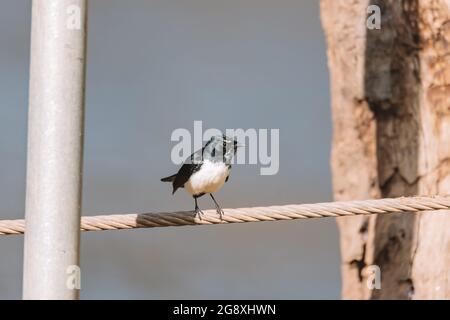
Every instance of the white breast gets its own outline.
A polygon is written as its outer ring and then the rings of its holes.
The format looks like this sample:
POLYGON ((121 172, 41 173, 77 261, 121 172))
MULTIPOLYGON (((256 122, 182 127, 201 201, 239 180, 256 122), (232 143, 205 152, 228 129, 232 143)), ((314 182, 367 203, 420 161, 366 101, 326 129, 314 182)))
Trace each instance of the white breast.
POLYGON ((208 160, 205 160, 200 170, 194 173, 190 178, 185 184, 184 187, 189 194, 194 195, 198 195, 204 193, 212 193, 216 192, 224 185, 225 181, 229 174, 229 169, 226 164, 222 163, 215 163, 208 160))

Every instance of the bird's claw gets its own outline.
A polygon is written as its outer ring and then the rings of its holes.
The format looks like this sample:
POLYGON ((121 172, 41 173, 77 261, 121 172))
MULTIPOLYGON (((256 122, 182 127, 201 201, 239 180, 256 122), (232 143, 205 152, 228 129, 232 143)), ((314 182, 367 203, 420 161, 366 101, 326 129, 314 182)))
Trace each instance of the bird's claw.
POLYGON ((195 210, 196 217, 198 217, 201 221, 202 219, 202 215, 204 215, 204 213, 200 208, 196 207, 195 210))
POLYGON ((219 213, 220 219, 221 220, 223 220, 223 217, 225 213, 224 212, 220 207, 216 206, 216 211, 218 215, 219 213))
POLYGON ((220 217, 220 220, 223 220, 223 217, 225 213, 224 212, 221 208, 219 211, 218 209, 218 213, 220 217))

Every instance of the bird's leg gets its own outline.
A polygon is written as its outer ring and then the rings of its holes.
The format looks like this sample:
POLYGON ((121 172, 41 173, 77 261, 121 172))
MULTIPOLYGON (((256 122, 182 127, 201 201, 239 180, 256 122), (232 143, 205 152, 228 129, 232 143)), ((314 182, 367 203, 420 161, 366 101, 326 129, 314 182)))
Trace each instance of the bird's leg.
POLYGON ((198 197, 194 196, 195 204, 195 209, 196 217, 197 215, 200 219, 201 221, 202 219, 202 217, 201 217, 204 213, 202 211, 199 207, 197 202, 197 198, 198 197))
POLYGON ((216 207, 216 210, 219 215, 220 215, 220 219, 223 220, 224 211, 222 209, 216 201, 212 193, 210 193, 210 195, 216 207))

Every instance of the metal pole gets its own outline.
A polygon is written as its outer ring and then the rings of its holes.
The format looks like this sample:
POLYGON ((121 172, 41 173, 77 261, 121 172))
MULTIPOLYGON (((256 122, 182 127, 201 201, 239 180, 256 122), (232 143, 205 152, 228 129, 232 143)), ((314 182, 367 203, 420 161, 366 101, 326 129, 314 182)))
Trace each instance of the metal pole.
POLYGON ((84 112, 87 17, 87 0, 32 0, 31 59, 30 70, 27 177, 26 202, 26 226, 24 250, 23 299, 77 299, 80 293, 75 284, 79 262, 79 251, 82 174, 84 112))

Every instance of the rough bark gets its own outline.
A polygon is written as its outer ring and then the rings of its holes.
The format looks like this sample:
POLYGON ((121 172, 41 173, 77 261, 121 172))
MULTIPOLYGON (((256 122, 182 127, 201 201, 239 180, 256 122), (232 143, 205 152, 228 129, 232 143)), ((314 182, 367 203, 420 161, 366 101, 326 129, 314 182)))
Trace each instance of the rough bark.
MULTIPOLYGON (((450 0, 321 0, 321 12, 328 48, 334 129, 332 159, 334 196, 336 200, 343 200, 414 195, 450 194, 450 0), (379 5, 382 13, 381 30, 370 30, 366 28, 367 8, 371 4, 379 5)), ((340 219, 343 287, 343 299, 407 299, 450 298, 450 213, 434 213, 345 218, 340 219), (367 286, 367 268, 372 264, 381 268, 381 290, 370 290, 367 286)))

